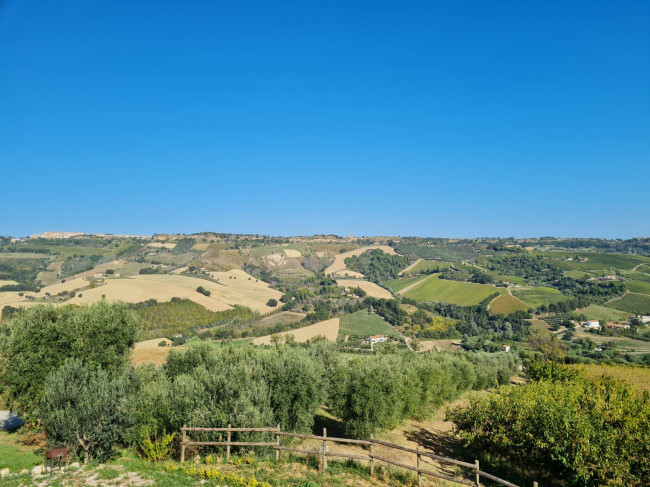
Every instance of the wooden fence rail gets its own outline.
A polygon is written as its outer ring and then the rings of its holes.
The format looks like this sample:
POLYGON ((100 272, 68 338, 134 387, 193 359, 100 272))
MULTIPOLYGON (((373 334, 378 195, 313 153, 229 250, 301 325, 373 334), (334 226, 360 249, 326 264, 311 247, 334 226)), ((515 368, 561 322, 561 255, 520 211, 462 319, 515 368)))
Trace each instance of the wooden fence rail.
MULTIPOLYGON (((230 459, 231 447, 245 446, 268 447, 275 450, 275 457, 277 461, 281 451, 311 455, 321 456, 320 469, 326 471, 328 457, 346 458, 369 462, 371 477, 374 473, 374 467, 376 461, 400 467, 417 473, 419 487, 422 483, 423 475, 445 480, 459 484, 480 487, 480 479, 483 477, 506 487, 520 487, 481 470, 477 459, 473 464, 419 450, 376 439, 371 436, 369 440, 362 440, 332 437, 327 436, 327 431, 324 427, 322 436, 287 432, 282 432, 279 424, 274 428, 234 428, 229 425, 225 428, 214 428, 192 427, 183 426, 182 430, 181 453, 181 462, 185 461, 186 446, 226 446, 226 458, 230 459), (422 457, 470 469, 475 476, 475 480, 471 481, 463 478, 449 476, 422 467, 422 457), (374 454, 375 445, 415 454, 417 467, 374 454), (275 434, 275 441, 259 442, 232 441, 232 433, 243 432, 265 432, 275 434), (189 441, 186 433, 191 431, 200 432, 227 432, 227 441, 189 441), (321 447, 312 449, 283 446, 279 443, 281 437, 289 437, 312 440, 321 441, 321 447), (335 443, 354 444, 369 448, 369 453, 366 455, 329 451, 329 443, 335 443)), ((532 487, 538 487, 538 483, 534 482, 532 487)))

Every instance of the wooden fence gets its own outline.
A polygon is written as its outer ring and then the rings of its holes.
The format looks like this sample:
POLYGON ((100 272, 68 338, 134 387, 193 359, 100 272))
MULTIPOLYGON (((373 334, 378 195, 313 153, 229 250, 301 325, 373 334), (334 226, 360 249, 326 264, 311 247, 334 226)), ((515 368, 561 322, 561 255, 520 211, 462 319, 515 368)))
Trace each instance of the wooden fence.
MULTIPOLYGON (((181 453, 181 462, 185 461, 186 446, 226 446, 226 459, 230 459, 231 447, 249 446, 254 447, 268 447, 275 450, 275 457, 278 461, 281 451, 314 455, 320 457, 320 467, 322 471, 326 470, 328 457, 344 458, 369 462, 371 477, 374 473, 375 462, 381 462, 416 472, 418 477, 418 485, 422 484, 423 475, 441 479, 463 485, 480 487, 481 476, 498 484, 508 487, 520 487, 507 481, 480 470, 479 461, 469 463, 423 451, 419 447, 415 449, 376 439, 371 436, 369 440, 361 440, 333 437, 327 436, 327 429, 323 428, 323 436, 285 432, 281 431, 280 426, 263 428, 233 428, 229 424, 227 428, 212 428, 190 427, 184 426, 182 430, 181 453), (474 481, 442 474, 422 467, 422 457, 444 463, 451 464, 470 469, 475 477, 474 481), (372 448, 377 445, 410 453, 416 455, 416 466, 414 466, 377 455, 372 448), (240 432, 263 432, 275 434, 275 441, 269 442, 252 442, 232 441, 232 433, 240 432), (186 433, 191 431, 202 432, 227 432, 227 441, 189 441, 186 433), (281 445, 280 437, 289 437, 310 440, 316 440, 321 442, 321 447, 317 449, 297 448, 281 445), (367 455, 330 451, 330 445, 335 443, 360 445, 369 449, 367 455)), ((538 487, 538 483, 534 482, 532 487, 538 487)))

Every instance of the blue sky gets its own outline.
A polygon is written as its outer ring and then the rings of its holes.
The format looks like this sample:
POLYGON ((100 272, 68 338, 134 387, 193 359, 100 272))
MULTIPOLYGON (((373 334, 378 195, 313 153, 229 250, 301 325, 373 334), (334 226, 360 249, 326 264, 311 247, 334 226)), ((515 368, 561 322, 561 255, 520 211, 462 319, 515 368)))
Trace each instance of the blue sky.
POLYGON ((46 230, 127 233, 211 231, 284 235, 327 233, 364 235, 481 236, 596 236, 625 238, 650 235, 650 3, 646 1, 345 1, 74 1, 4 0, 0 16, 0 234, 25 235, 46 230))

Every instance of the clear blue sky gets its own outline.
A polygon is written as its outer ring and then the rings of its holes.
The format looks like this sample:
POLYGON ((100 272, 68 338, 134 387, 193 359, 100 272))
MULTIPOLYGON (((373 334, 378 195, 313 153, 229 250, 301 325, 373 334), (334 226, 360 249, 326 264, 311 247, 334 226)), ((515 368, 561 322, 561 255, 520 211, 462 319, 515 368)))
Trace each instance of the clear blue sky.
POLYGON ((452 236, 598 236, 623 238, 650 235, 650 4, 647 0, 531 1, 215 1, 4 0, 0 6, 0 234, 25 235, 46 230, 127 233, 218 231, 294 235, 317 233, 452 236))

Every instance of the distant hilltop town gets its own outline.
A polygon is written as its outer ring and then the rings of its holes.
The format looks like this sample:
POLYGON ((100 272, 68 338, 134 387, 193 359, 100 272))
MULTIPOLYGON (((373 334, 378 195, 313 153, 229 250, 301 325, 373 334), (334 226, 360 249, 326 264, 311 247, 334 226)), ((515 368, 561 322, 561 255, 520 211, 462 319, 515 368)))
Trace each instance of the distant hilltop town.
POLYGON ((66 239, 76 237, 88 236, 97 237, 107 237, 130 238, 147 239, 151 239, 151 236, 145 235, 132 235, 110 234, 92 234, 80 232, 55 232, 45 231, 44 233, 31 235, 29 238, 61 239, 66 239))

